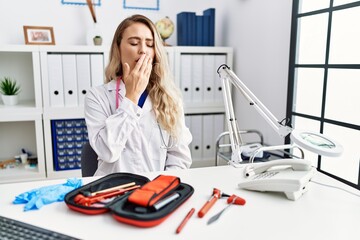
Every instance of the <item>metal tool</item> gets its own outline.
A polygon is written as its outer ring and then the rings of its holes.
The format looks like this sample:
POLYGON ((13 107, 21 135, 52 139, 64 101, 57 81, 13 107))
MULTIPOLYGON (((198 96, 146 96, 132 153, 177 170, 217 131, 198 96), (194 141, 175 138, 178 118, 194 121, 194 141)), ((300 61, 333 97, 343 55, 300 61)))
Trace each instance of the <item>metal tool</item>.
POLYGON ((229 206, 227 206, 221 210, 221 211, 210 218, 207 223, 208 225, 218 220, 223 213, 232 205, 234 204, 237 205, 243 205, 247 202, 244 199, 235 195, 233 195, 229 197, 227 201, 228 205, 229 206))

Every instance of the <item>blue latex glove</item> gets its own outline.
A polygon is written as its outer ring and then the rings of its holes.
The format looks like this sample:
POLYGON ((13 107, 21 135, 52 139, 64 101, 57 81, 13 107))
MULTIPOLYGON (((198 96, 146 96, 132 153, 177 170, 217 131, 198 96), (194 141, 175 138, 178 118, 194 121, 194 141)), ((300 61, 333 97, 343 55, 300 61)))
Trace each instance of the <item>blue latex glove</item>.
POLYGON ((24 211, 40 209, 44 205, 59 201, 63 201, 66 194, 71 191, 82 186, 82 180, 75 178, 69 178, 65 184, 62 184, 47 186, 31 190, 27 192, 22 193, 15 197, 14 204, 25 204, 24 211))

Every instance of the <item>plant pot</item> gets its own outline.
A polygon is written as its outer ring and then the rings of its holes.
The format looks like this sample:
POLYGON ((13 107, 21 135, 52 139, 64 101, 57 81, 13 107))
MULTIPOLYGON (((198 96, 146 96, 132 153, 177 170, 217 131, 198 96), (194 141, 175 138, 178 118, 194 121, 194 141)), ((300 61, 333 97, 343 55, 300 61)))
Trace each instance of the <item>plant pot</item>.
POLYGON ((10 106, 14 106, 14 105, 18 104, 18 95, 2 95, 2 98, 4 105, 10 106))
POLYGON ((105 27, 97 23, 92 24, 94 25, 88 27, 86 31, 86 44, 90 46, 93 46, 94 44, 94 37, 99 36, 104 36, 102 29, 105 27))
POLYGON ((94 45, 101 45, 102 43, 102 38, 94 37, 93 39, 94 45))

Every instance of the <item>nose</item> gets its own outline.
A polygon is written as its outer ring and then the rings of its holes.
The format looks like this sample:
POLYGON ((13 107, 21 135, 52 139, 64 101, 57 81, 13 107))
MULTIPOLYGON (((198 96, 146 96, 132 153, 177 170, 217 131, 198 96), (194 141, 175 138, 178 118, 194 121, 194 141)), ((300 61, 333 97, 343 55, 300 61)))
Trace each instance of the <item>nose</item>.
POLYGON ((139 54, 146 54, 147 52, 147 48, 146 43, 142 43, 141 45, 140 43, 139 54))

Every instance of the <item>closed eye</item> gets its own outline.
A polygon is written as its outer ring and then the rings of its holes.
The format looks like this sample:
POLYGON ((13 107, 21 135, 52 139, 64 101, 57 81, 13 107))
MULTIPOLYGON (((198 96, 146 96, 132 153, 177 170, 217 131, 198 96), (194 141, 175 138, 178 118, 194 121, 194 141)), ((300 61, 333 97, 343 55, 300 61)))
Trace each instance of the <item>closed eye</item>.
MULTIPOLYGON (((128 39, 128 43, 132 46, 136 46, 141 43, 141 42, 143 40, 138 37, 132 37, 128 39)), ((147 38, 146 40, 145 38, 146 45, 147 47, 152 48, 154 47, 154 43, 153 39, 147 38)))

